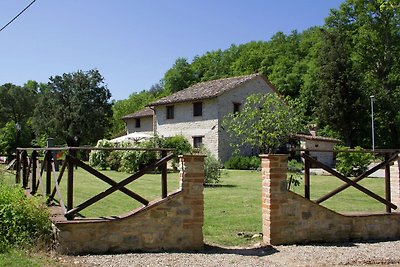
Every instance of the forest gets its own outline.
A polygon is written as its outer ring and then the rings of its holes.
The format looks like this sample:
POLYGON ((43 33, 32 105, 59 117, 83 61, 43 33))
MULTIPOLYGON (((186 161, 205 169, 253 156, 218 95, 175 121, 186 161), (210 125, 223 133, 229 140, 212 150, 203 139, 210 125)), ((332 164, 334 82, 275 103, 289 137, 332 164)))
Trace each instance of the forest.
POLYGON ((57 143, 72 143, 78 139, 83 144, 93 144, 97 138, 118 136, 124 134, 124 124, 120 117, 139 110, 152 101, 183 89, 199 82, 260 72, 268 78, 280 94, 298 100, 301 104, 301 113, 304 124, 317 124, 319 129, 318 134, 341 139, 345 146, 371 148, 371 103, 374 102, 375 148, 400 148, 400 0, 346 0, 338 10, 332 10, 325 20, 325 25, 310 28, 302 32, 293 31, 289 34, 278 32, 268 40, 253 41, 243 44, 232 44, 229 48, 210 51, 190 59, 178 58, 160 81, 148 89, 130 95, 126 100, 110 101, 111 94, 103 83, 103 78, 97 70, 67 74, 50 78, 49 84, 39 84, 34 81, 29 81, 23 86, 8 84, 0 86, 0 150, 4 152, 15 146, 15 136, 19 134, 19 141, 26 144, 41 144, 42 140, 51 135, 61 136, 57 143), (86 99, 99 114, 91 113, 91 117, 81 111, 79 102, 67 101, 74 99, 86 99), (62 111, 44 112, 55 107, 51 96, 56 96, 63 103, 70 103, 76 106, 63 106, 62 111), (91 88, 90 93, 68 89, 67 83, 91 88), (98 134, 84 134, 84 130, 91 131, 94 127, 87 120, 100 120, 100 124, 95 127, 98 134), (55 115, 63 118, 63 123, 56 123, 55 115), (15 129, 16 123, 23 125, 21 132, 15 129), (11 98, 16 107, 8 106, 11 98), (71 115, 65 115, 66 108, 71 115), (18 95, 17 91, 26 92, 18 95))

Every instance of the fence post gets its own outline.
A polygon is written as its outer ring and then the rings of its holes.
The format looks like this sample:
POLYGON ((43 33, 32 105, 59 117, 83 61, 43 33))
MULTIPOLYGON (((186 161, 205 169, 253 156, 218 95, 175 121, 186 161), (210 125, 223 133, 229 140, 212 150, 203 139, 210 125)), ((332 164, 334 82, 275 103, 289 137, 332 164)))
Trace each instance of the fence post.
POLYGON ((47 149, 45 157, 46 163, 46 195, 49 195, 51 192, 51 180, 52 170, 52 166, 51 161, 52 163, 52 153, 49 149, 48 151, 47 149))
MULTIPOLYGON (((161 169, 162 189, 162 198, 166 198, 167 196, 167 162, 165 162, 161 165, 161 169)), ((163 150, 162 149, 161 156, 163 158, 167 156, 167 151, 163 150)))
POLYGON ((28 151, 24 150, 22 152, 22 171, 23 187, 25 190, 28 186, 28 163, 27 152, 28 151))
POLYGON ((287 202, 287 165, 288 155, 260 155, 262 172, 262 211, 263 233, 263 240, 264 244, 272 245, 281 243, 283 238, 280 232, 284 232, 287 225, 287 221, 281 219, 282 215, 282 211, 281 204, 287 202))
POLYGON ((66 160, 68 160, 68 166, 67 193, 67 211, 71 210, 73 207, 73 179, 74 165, 71 156, 74 156, 74 151, 71 149, 69 149, 67 158, 66 156, 66 160))
POLYGON ((21 180, 21 167, 20 152, 17 147, 16 154, 16 159, 15 163, 16 169, 16 184, 20 184, 21 180))
POLYGON ((186 229, 191 232, 191 249, 202 249, 204 245, 202 228, 204 223, 204 197, 203 193, 204 189, 204 163, 205 155, 185 155, 183 156, 179 156, 180 168, 181 187, 183 195, 183 202, 190 212, 190 218, 183 219, 183 229, 186 229))
POLYGON ((31 155, 32 163, 32 172, 31 189, 31 194, 33 195, 35 194, 37 190, 36 186, 37 174, 37 160, 38 154, 36 150, 33 150, 31 155))
MULTIPOLYGON (((388 164, 386 165, 385 166, 385 193, 386 201, 391 202, 391 188, 390 183, 391 178, 390 173, 390 165, 388 164)), ((388 205, 386 205, 386 211, 387 213, 391 213, 391 207, 388 205)), ((390 154, 389 153, 385 153, 385 161, 389 160, 390 156, 390 154)))
MULTIPOLYGON (((306 159, 305 160, 304 165, 305 163, 304 176, 304 191, 305 197, 306 199, 310 199, 310 161, 306 159)), ((309 151, 305 151, 304 153, 309 156, 310 154, 310 152, 309 151)))
POLYGON ((393 165, 390 167, 391 173, 391 185, 390 189, 391 193, 391 202, 397 206, 397 211, 399 211, 400 209, 400 155, 399 153, 399 157, 395 160, 393 165))

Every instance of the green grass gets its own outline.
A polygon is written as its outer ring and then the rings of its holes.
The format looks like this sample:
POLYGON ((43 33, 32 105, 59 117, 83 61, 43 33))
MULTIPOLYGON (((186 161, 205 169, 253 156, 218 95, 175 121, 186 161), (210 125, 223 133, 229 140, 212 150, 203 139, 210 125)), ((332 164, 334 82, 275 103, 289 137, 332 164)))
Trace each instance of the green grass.
POLYGON ((21 266, 28 267, 59 266, 63 266, 52 258, 44 254, 28 252, 21 250, 15 249, 5 253, 0 253, 0 266, 15 267, 19 267, 21 266))
MULTIPOLYGON (((80 214, 86 217, 94 217, 120 215, 128 212, 143 205, 120 191, 116 191, 93 205, 81 211, 80 214)), ((80 168, 74 171, 74 207, 103 191, 111 187, 111 186, 88 173, 80 168)), ((161 197, 161 174, 147 174, 127 186, 129 189, 150 201, 161 197)), ((168 192, 176 191, 179 187, 179 173, 168 173, 168 192)), ((102 173, 108 176, 112 179, 117 182, 121 181, 129 176, 130 174, 112 171, 103 171, 102 173)), ((64 175, 61 185, 63 200, 66 205, 66 175, 64 175)))
POLYGON ((211 243, 225 245, 242 245, 256 242, 262 240, 259 238, 250 239, 251 236, 262 232, 261 195, 261 176, 260 172, 254 171, 235 171, 229 170, 223 172, 220 184, 214 187, 206 187, 204 192, 205 198, 205 211, 204 234, 206 243, 211 243))
MULTIPOLYGON (((216 186, 206 186, 204 191, 205 201, 205 213, 204 234, 206 243, 225 245, 247 245, 260 241, 260 238, 249 238, 254 235, 262 232, 261 220, 261 173, 257 171, 248 171, 228 170, 223 172, 221 183, 216 186)), ((349 188, 323 203, 322 205, 339 212, 356 211, 385 211, 385 206, 355 189, 349 188)), ((91 207, 82 211, 82 215, 87 217, 121 215, 142 205, 120 192, 116 192, 103 200, 91 207)), ((79 168, 75 173, 74 192, 74 206, 110 187, 110 186, 79 168)), ((132 190, 150 201, 161 196, 161 174, 148 174, 127 186, 132 190)), ((343 184, 339 179, 331 176, 311 176, 311 199, 314 200, 343 184)), ((384 197, 384 178, 367 178, 359 183, 384 197)), ((168 191, 172 192, 179 187, 179 173, 168 173, 168 191)), ((129 174, 109 171, 103 173, 118 181, 126 178, 129 174)), ((291 189, 303 196, 303 184, 291 189)), ((66 174, 61 185, 65 202, 66 174)))
MULTIPOLYGON (((353 187, 350 187, 320 204, 335 211, 340 212, 370 211, 372 212, 379 211, 385 212, 385 205, 368 196, 364 193, 353 187)), ((341 180, 333 176, 311 176, 310 181, 310 194, 311 200, 315 200, 325 195, 331 191, 344 184, 341 180)), ((366 178, 357 183, 373 192, 384 198, 386 197, 384 192, 385 186, 383 178, 366 178)), ((304 187, 303 183, 298 187, 292 188, 292 191, 304 196, 304 187)))

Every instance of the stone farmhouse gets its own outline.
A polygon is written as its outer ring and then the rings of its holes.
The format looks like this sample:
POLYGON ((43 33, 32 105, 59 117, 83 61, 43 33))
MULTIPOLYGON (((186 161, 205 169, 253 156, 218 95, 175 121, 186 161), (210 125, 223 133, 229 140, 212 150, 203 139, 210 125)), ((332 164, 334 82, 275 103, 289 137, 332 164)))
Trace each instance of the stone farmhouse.
MULTIPOLYGON (((155 134, 166 137, 177 135, 183 135, 195 147, 202 145, 223 162, 229 159, 233 152, 227 134, 221 125, 224 117, 229 113, 240 112, 241 106, 249 95, 256 93, 275 93, 276 89, 265 77, 259 74, 249 75, 222 79, 199 83, 149 104, 147 108, 136 113, 128 115, 123 118, 126 124, 127 132, 147 132, 152 129, 155 134), (153 118, 153 124, 151 128, 150 123, 151 118, 153 118)), ((247 155, 258 154, 258 152, 248 148, 241 151, 242 155, 247 155)))
POLYGON ((146 108, 135 113, 127 115, 121 118, 125 122, 127 134, 130 134, 135 132, 139 132, 147 134, 152 134, 154 133, 153 128, 153 110, 148 107, 146 107, 146 108))

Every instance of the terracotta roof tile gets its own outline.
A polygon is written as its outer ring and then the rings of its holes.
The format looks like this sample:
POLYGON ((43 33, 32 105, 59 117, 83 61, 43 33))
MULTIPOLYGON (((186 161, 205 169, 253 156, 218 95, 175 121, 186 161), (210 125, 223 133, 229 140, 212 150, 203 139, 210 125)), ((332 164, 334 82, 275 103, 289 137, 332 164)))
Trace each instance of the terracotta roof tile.
POLYGON ((123 116, 122 119, 128 119, 144 117, 153 116, 153 110, 148 107, 145 108, 134 113, 123 116))
POLYGON ((258 74, 252 74, 243 76, 227 78, 198 83, 190 87, 177 92, 169 96, 160 99, 154 102, 149 104, 148 106, 153 106, 169 104, 189 101, 193 101, 207 99, 216 97, 222 94, 227 91, 236 87, 241 84, 253 79, 258 76, 263 77, 262 75, 258 74))

